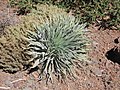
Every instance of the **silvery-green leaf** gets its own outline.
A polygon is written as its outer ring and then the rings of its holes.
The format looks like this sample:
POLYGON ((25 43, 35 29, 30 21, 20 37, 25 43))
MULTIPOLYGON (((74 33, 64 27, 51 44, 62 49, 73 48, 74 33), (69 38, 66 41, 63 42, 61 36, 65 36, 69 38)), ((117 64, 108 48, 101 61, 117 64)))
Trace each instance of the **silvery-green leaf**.
POLYGON ((34 68, 38 66, 39 64, 39 59, 37 59, 31 68, 34 68))

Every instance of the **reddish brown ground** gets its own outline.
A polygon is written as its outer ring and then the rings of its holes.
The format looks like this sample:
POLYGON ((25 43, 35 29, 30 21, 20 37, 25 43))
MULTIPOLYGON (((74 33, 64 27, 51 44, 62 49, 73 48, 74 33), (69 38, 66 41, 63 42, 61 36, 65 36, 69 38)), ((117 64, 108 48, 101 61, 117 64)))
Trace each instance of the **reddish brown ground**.
POLYGON ((2 29, 6 28, 3 26, 13 25, 18 22, 18 21, 20 17, 19 17, 14 13, 12 12, 15 12, 16 9, 14 8, 10 8, 10 6, 7 2, 10 0, 0 0, 0 34, 3 33, 4 30, 2 29))
MULTIPOLYGON (((48 86, 44 83, 46 82, 44 81, 37 82, 37 75, 35 72, 29 75, 26 74, 26 72, 18 72, 14 74, 9 74, 1 71, 0 69, 0 90, 120 90, 120 53, 116 50, 118 49, 112 49, 116 46, 120 46, 120 42, 116 39, 119 37, 120 37, 120 31, 110 30, 98 30, 97 27, 93 26, 94 27, 90 26, 89 28, 90 32, 88 33, 88 37, 91 39, 92 43, 91 51, 89 53, 90 58, 90 62, 81 64, 81 68, 77 71, 78 77, 77 79, 73 81, 74 80, 67 79, 66 82, 61 83, 57 81, 56 80, 53 84, 49 83, 48 86)), ((0 19, 3 19, 4 17, 2 15, 7 12, 6 1, 7 0, 1 0, 0 3, 0 19)), ((13 18, 12 21, 16 20, 14 16, 14 20, 13 18)), ((11 11, 10 16, 12 14, 14 14, 11 11)), ((12 11, 14 10, 10 10, 12 11)), ((6 16, 5 17, 6 19, 6 16)))

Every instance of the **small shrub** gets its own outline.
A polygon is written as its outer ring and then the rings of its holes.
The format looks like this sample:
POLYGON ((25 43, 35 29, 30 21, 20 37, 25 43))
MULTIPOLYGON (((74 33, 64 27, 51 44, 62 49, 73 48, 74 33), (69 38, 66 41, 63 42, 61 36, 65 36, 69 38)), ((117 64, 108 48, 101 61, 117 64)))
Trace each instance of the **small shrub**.
POLYGON ((28 42, 25 41, 23 37, 27 36, 28 33, 27 30, 32 31, 34 31, 33 22, 36 25, 40 25, 44 23, 47 19, 49 16, 49 19, 53 15, 58 12, 58 13, 62 13, 63 15, 67 13, 64 12, 64 10, 60 9, 55 6, 42 5, 38 5, 40 6, 37 6, 37 10, 32 10, 30 14, 23 16, 21 16, 20 22, 19 22, 16 24, 8 26, 7 24, 7 26, 3 24, 4 25, 0 27, 0 31, 1 30, 5 29, 3 35, 0 35, 0 69, 4 70, 6 72, 13 73, 23 69, 24 66, 28 65, 29 60, 30 56, 26 55, 25 51, 24 53, 24 48, 26 48, 26 47, 28 43, 28 42))
POLYGON ((46 1, 50 4, 53 4, 58 6, 59 7, 66 8, 67 12, 72 11, 72 12, 76 17, 80 17, 81 21, 81 23, 83 23, 87 22, 88 25, 93 24, 94 24, 94 23, 100 27, 99 29, 103 28, 104 29, 108 28, 109 29, 120 29, 120 0, 113 0, 115 1, 111 0, 43 0, 41 1, 46 1))
POLYGON ((46 76, 47 81, 50 80, 52 80, 52 75, 54 74, 58 76, 59 77, 63 77, 67 75, 73 75, 72 70, 75 64, 74 61, 85 60, 86 58, 86 45, 88 42, 86 37, 84 36, 85 26, 84 24, 80 25, 78 20, 77 20, 72 16, 67 16, 69 15, 64 16, 59 14, 58 16, 54 15, 53 17, 56 18, 45 22, 43 25, 39 26, 35 26, 35 32, 29 32, 27 40, 28 40, 29 44, 27 50, 29 55, 32 55, 33 57, 30 61, 30 62, 34 62, 33 66, 30 68, 32 69, 36 67, 39 67, 40 73, 39 73, 41 78, 42 77, 46 76))

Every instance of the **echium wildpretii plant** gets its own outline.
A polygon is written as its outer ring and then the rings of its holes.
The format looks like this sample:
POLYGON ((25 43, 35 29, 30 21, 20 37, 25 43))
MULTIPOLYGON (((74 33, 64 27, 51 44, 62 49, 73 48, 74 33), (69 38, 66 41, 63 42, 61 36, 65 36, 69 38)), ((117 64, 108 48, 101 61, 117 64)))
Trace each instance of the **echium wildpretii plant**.
POLYGON ((72 70, 75 64, 74 65, 74 61, 84 60, 86 55, 86 46, 88 42, 88 41, 84 35, 84 31, 86 31, 85 26, 85 24, 80 25, 78 20, 77 20, 72 16, 65 16, 61 15, 63 16, 58 16, 57 18, 53 20, 51 19, 45 23, 41 26, 36 26, 35 28, 35 32, 29 32, 28 38, 29 44, 27 50, 28 50, 28 54, 32 55, 34 57, 29 61, 34 62, 33 66, 30 68, 32 69, 36 67, 38 67, 40 71, 40 77, 45 76, 46 76, 47 80, 50 79, 52 79, 52 75, 54 74, 58 76, 58 77, 62 77, 67 75, 72 75, 72 70))

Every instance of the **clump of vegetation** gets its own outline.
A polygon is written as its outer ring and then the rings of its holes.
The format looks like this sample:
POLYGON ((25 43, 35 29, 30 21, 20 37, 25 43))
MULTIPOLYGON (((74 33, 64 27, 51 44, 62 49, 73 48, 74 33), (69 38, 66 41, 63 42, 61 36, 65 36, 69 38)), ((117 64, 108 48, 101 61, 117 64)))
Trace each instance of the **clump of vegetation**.
POLYGON ((5 27, 5 29, 3 35, 1 35, 0 40, 0 68, 4 70, 5 72, 14 73, 20 70, 22 70, 24 65, 27 65, 27 61, 29 58, 29 56, 28 55, 24 53, 24 49, 27 43, 23 38, 27 33, 26 34, 26 29, 28 29, 24 26, 26 26, 22 21, 21 25, 20 22, 18 25, 5 27))
POLYGON ((28 60, 27 55, 25 55, 25 53, 23 51, 23 47, 25 46, 25 42, 22 40, 19 41, 15 40, 16 39, 12 36, 8 35, 3 36, 2 34, 2 37, 0 39, 0 51, 1 49, 0 54, 0 69, 1 69, 6 72, 13 73, 18 72, 16 71, 22 70, 24 65, 28 65, 27 64, 26 60, 28 60))
POLYGON ((33 5, 36 3, 32 0, 10 0, 10 5, 13 7, 17 6, 18 10, 19 11, 17 11, 19 15, 22 14, 23 15, 31 12, 32 9, 36 7, 33 5))
POLYGON ((37 67, 39 68, 40 79, 46 78, 48 82, 48 80, 52 80, 53 75, 55 75, 59 77, 57 78, 62 78, 67 76, 68 75, 73 75, 73 70, 72 70, 75 66, 75 62, 79 61, 80 60, 86 60, 86 45, 88 44, 88 40, 87 39, 84 35, 85 30, 86 32, 85 25, 83 24, 80 25, 78 20, 76 20, 74 16, 73 16, 57 14, 52 16, 56 19, 48 18, 48 19, 43 25, 39 26, 35 26, 35 31, 33 32, 29 32, 28 36, 27 37, 28 43, 29 41, 28 47, 26 50, 28 54, 33 56, 33 58, 29 61, 34 63, 31 69, 33 69, 37 67))
POLYGON ((76 17, 80 17, 81 21, 81 23, 88 22, 88 26, 89 24, 98 23, 96 24, 100 26, 99 30, 100 29, 102 28, 107 29, 105 28, 114 29, 120 29, 120 0, 113 0, 115 1, 111 0, 59 0, 61 1, 57 0, 50 0, 54 2, 51 3, 57 5, 60 7, 65 7, 69 13, 69 11, 70 11, 74 12, 73 13, 76 17))
MULTIPOLYGON (((12 6, 12 7, 17 7, 19 9, 17 11, 18 12, 18 15, 25 15, 29 13, 32 12, 33 9, 36 9, 37 10, 38 7, 40 7, 41 5, 39 5, 44 3, 44 4, 46 3, 49 4, 50 2, 52 3, 51 0, 45 0, 45 1, 44 0, 10 0, 9 4, 10 3, 10 6, 12 6), (48 3, 47 2, 48 2, 48 3)), ((45 8, 43 10, 45 9, 45 8)), ((45 7, 45 6, 44 7, 45 7)), ((51 6, 50 6, 51 7, 51 6)))
POLYGON ((120 1, 118 0, 113 0, 115 1, 111 0, 18 0, 20 1, 16 0, 11 0, 11 3, 18 6, 19 10, 18 11, 23 13, 24 11, 24 13, 32 11, 30 10, 37 7, 35 5, 39 3, 44 3, 56 5, 59 7, 66 8, 67 12, 72 12, 76 17, 80 17, 81 21, 80 19, 81 23, 89 22, 86 24, 91 25, 89 24, 94 24, 94 23, 99 26, 101 27, 99 29, 103 28, 106 29, 106 28, 111 29, 120 29, 120 1))
POLYGON ((31 56, 27 55, 24 50, 25 47, 26 49, 26 47, 28 43, 28 42, 25 41, 23 37, 27 36, 28 32, 27 33, 28 29, 30 31, 34 31, 33 22, 36 25, 40 25, 44 23, 48 17, 48 16, 52 18, 51 16, 58 12, 58 13, 60 12, 64 14, 67 14, 63 11, 65 10, 60 9, 55 6, 41 5, 39 6, 41 7, 37 6, 37 10, 34 10, 29 14, 25 16, 22 16, 20 20, 21 20, 20 22, 13 26, 13 25, 8 26, 4 27, 4 31, 3 35, 0 36, 0 68, 4 70, 5 72, 9 72, 12 73, 16 72, 20 70, 23 70, 24 66, 28 65, 28 60, 29 60, 31 56))

